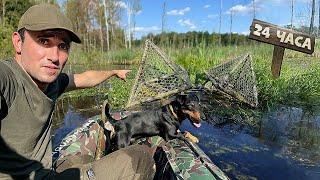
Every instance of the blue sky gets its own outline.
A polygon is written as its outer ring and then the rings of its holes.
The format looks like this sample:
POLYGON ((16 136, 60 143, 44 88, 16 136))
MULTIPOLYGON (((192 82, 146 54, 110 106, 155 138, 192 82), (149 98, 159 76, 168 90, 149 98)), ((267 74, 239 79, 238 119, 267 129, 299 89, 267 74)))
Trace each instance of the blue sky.
MULTIPOLYGON (((166 1, 166 16, 165 31, 185 32, 192 31, 198 31, 219 32, 219 24, 220 2, 221 0, 140 0, 142 10, 135 14, 135 19, 134 38, 138 38, 149 33, 153 33, 156 34, 161 32, 161 26, 163 10, 163 3, 166 1)), ((222 20, 221 33, 230 32, 230 12, 233 12, 233 20, 232 33, 248 34, 253 17, 253 9, 252 0, 222 0, 222 20)), ((291 4, 292 0, 255 0, 256 12, 256 18, 276 25, 282 26, 290 24, 291 20, 291 4)), ((294 2, 293 24, 296 26, 309 26, 310 22, 311 6, 311 0, 293 0, 294 2)), ((120 24, 124 29, 128 29, 127 10, 127 2, 132 0, 119 0, 118 5, 122 8, 123 16, 120 24)), ((315 25, 318 26, 318 21, 319 7, 316 5, 316 12, 315 25)), ((59 4, 63 4, 66 0, 58 0, 59 4)))
MULTIPOLYGON (((182 32, 193 31, 207 31, 211 33, 219 31, 220 0, 166 0, 166 19, 165 30, 168 31, 182 32)), ((230 32, 230 12, 233 12, 233 23, 232 32, 247 34, 253 17, 253 11, 252 0, 222 0, 222 19, 221 32, 230 32)), ((135 16, 136 27, 134 32, 136 39, 151 32, 155 34, 161 32, 161 22, 163 10, 163 4, 164 0, 140 0, 142 8, 135 16)), ((270 23, 282 26, 285 25, 290 24, 291 18, 291 0, 255 0, 256 10, 256 18, 270 23)), ((294 10, 293 23, 297 26, 310 24, 311 0, 294 0, 294 10)), ((126 24, 126 16, 123 19, 123 24, 126 24)), ((318 25, 318 18, 315 19, 315 24, 318 25)), ((318 7, 316 7, 317 13, 318 15, 318 7)))

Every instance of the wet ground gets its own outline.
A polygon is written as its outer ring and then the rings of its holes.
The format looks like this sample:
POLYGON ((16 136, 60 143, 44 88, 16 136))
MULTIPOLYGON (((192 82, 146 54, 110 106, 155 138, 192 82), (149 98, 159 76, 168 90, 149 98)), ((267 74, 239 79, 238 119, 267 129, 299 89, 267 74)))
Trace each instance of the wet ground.
MULTIPOLYGON (((199 145, 215 164, 221 168, 231 179, 320 179, 320 113, 312 108, 286 107, 280 106, 254 117, 241 115, 239 118, 236 114, 229 120, 220 115, 211 115, 206 122, 203 122, 201 128, 195 129, 187 120, 183 123, 181 129, 190 131, 200 139, 199 145), (253 125, 245 122, 257 122, 261 122, 253 125)), ((55 145, 68 133, 85 122, 87 118, 100 113, 99 107, 103 98, 101 95, 96 97, 85 97, 73 99, 67 98, 61 99, 58 103, 56 111, 54 115, 54 134, 53 143, 55 145)))

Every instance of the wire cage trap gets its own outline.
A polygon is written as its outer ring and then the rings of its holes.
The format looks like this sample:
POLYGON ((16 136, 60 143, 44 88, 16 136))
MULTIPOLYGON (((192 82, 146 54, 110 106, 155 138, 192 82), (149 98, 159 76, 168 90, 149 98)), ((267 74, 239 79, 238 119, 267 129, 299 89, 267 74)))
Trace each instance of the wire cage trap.
POLYGON ((162 51, 153 43, 149 40, 146 40, 145 45, 144 51, 138 72, 137 73, 130 95, 128 102, 126 106, 128 108, 161 99, 168 96, 181 92, 192 87, 187 71, 180 66, 176 64, 162 51))

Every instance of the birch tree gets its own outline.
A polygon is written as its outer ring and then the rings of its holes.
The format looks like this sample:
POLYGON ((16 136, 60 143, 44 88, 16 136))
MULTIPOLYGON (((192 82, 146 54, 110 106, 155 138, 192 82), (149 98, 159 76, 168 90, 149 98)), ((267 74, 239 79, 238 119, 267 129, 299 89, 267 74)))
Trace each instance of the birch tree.
POLYGON ((220 11, 219 15, 220 13, 219 20, 219 44, 221 47, 221 31, 222 17, 222 0, 220 0, 220 11))
POLYGON ((257 18, 256 17, 256 9, 255 0, 252 0, 253 12, 253 19, 257 18))
POLYGON ((318 25, 318 37, 320 34, 319 35, 320 31, 320 0, 319 0, 318 4, 319 10, 318 14, 319 12, 319 15, 318 22, 319 20, 318 25))
POLYGON ((292 30, 293 28, 293 23, 294 9, 294 0, 291 0, 291 25, 290 26, 292 30))
POLYGON ((6 25, 5 24, 5 11, 6 9, 5 8, 6 0, 2 0, 2 16, 1 20, 2 22, 2 26, 6 25))
POLYGON ((309 30, 309 34, 312 34, 313 32, 314 17, 315 13, 315 0, 312 0, 312 5, 311 18, 309 30))
POLYGON ((165 34, 166 19, 166 10, 167 12, 166 7, 166 0, 163 2, 163 10, 162 14, 161 29, 161 38, 160 42, 163 44, 164 41, 165 43, 165 36, 164 32, 165 34))
POLYGON ((107 51, 111 50, 110 49, 109 38, 109 29, 108 16, 109 12, 107 12, 108 6, 107 8, 107 4, 110 4, 106 2, 108 0, 102 0, 102 5, 103 9, 102 11, 104 18, 105 22, 104 20, 104 23, 106 27, 106 33, 105 31, 106 36, 107 46, 107 51))
POLYGON ((230 13, 230 31, 229 42, 231 46, 232 38, 232 31, 233 17, 233 11, 231 8, 230 13))

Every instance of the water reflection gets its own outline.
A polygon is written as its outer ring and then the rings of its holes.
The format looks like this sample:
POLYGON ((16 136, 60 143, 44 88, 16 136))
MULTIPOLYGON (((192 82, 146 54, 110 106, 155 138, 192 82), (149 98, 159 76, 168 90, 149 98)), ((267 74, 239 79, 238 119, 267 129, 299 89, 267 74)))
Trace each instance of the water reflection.
MULTIPOLYGON (((309 111, 305 109, 294 107, 285 107, 281 106, 277 108, 264 113, 260 116, 254 117, 236 114, 225 116, 214 114, 209 117, 219 117, 220 124, 212 121, 204 122, 199 129, 194 129, 192 125, 188 121, 184 121, 182 125, 182 130, 187 130, 199 137, 200 141, 199 145, 204 151, 213 161, 217 165, 232 179, 320 179, 320 130, 320 113, 309 111), (244 122, 252 122, 255 121, 261 122, 252 124, 244 122)), ((99 104, 103 103, 94 97, 85 97, 87 98, 65 99, 59 101, 56 109, 55 116, 54 144, 57 144, 66 134, 86 121, 87 118, 100 113, 99 104)))
POLYGON ((66 135, 76 128, 79 127, 89 118, 100 113, 100 106, 102 102, 106 97, 102 97, 106 95, 103 95, 96 97, 89 96, 85 97, 67 98, 62 98, 58 100, 53 116, 53 145, 54 147, 57 146, 66 135))
POLYGON ((274 143, 282 146, 281 151, 281 155, 291 157, 300 162, 304 164, 315 164, 320 162, 320 116, 315 114, 315 113, 301 108, 291 107, 280 107, 274 111, 267 114, 263 117, 262 130, 260 138, 274 143))

